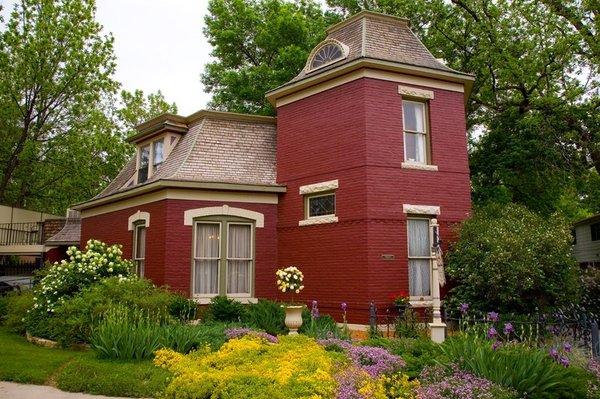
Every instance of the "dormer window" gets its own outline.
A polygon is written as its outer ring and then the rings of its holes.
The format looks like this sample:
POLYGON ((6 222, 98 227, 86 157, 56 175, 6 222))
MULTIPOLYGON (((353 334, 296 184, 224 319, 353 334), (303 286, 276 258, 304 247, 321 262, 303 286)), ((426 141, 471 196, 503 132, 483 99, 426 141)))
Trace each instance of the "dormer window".
POLYGON ((348 52, 348 47, 335 40, 329 40, 315 49, 312 56, 309 59, 308 70, 311 71, 331 64, 346 57, 348 52))
POLYGON ((143 183, 148 179, 149 169, 150 149, 150 145, 147 145, 140 148, 139 155, 138 181, 138 183, 143 183))
POLYGON ((153 144, 153 173, 156 173, 158 171, 164 160, 164 139, 159 139, 161 140, 154 141, 153 144))

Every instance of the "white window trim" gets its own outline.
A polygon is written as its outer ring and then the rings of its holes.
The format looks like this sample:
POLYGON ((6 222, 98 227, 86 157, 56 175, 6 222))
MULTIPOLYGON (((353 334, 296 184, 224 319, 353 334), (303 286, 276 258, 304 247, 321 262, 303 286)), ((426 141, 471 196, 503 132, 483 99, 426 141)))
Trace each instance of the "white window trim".
POLYGON ((264 228, 264 214, 257 212, 245 209, 233 207, 229 207, 228 205, 221 205, 223 206, 210 207, 206 207, 187 210, 184 213, 184 225, 191 226, 194 224, 194 219, 199 217, 223 215, 235 216, 244 218, 254 220, 256 228, 264 228))
POLYGON ((128 229, 129 231, 133 231, 137 222, 143 221, 147 229, 150 225, 150 214, 147 212, 138 210, 135 214, 129 216, 128 221, 128 229))
POLYGON ((414 162, 408 162, 404 161, 406 162, 402 162, 401 167, 404 169, 411 169, 429 171, 438 171, 438 166, 436 165, 426 164, 414 162))
POLYGON ((434 99, 434 92, 431 90, 420 89, 415 87, 399 85, 398 88, 398 93, 402 95, 415 98, 428 99, 434 99))
POLYGON ((222 235, 221 226, 221 222, 209 221, 197 221, 193 223, 193 233, 192 237, 193 241, 192 250, 192 285, 191 289, 193 298, 206 298, 210 302, 211 299, 219 295, 219 287, 221 275, 220 261, 221 261, 223 250, 222 235), (195 286, 195 277, 196 261, 199 260, 196 255, 196 236, 199 223, 200 224, 215 224, 219 226, 219 252, 217 272, 217 293, 196 293, 195 286))
POLYGON ((308 194, 312 194, 321 192, 334 190, 338 189, 339 185, 339 181, 337 180, 333 180, 306 185, 304 185, 299 187, 299 194, 304 195, 308 194))
POLYGON ((441 210, 439 206, 424 205, 403 204, 403 213, 407 214, 428 215, 441 215, 441 210))
POLYGON ((323 224, 334 223, 338 222, 338 217, 334 215, 322 215, 324 216, 320 216, 312 217, 308 219, 300 220, 299 222, 299 226, 303 226, 314 225, 323 224))
POLYGON ((347 58, 349 53, 349 47, 345 44, 335 39, 326 39, 317 45, 312 51, 309 55, 307 62, 305 66, 305 72, 310 73, 333 64, 347 58), (328 44, 332 44, 336 45, 340 47, 342 51, 342 56, 339 58, 326 63, 314 68, 310 68, 316 55, 320 50, 328 44))
POLYGON ((402 109, 403 136, 404 158, 404 163, 415 165, 417 164, 422 165, 429 165, 430 160, 429 145, 430 137, 429 137, 428 114, 428 106, 427 102, 410 100, 411 99, 406 99, 408 100, 403 100, 402 109), (423 110, 423 131, 415 131, 407 129, 405 125, 404 102, 409 102, 421 105, 423 110), (412 161, 408 159, 406 151, 407 151, 406 138, 407 134, 412 134, 419 135, 423 136, 424 148, 424 156, 425 160, 424 162, 412 161))

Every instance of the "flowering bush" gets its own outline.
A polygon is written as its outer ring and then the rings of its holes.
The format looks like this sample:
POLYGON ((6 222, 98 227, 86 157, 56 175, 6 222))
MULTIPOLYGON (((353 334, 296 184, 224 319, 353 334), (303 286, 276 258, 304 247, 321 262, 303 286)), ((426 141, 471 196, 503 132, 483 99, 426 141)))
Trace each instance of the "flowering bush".
POLYGON ((53 313, 58 305, 84 288, 106 277, 116 276, 123 280, 128 279, 132 265, 131 261, 122 259, 121 245, 108 246, 97 240, 89 240, 84 251, 71 246, 67 251, 68 261, 64 260, 51 266, 36 288, 33 309, 53 313))
POLYGON ((405 290, 401 290, 397 295, 393 295, 392 298, 392 302, 397 306, 407 305, 409 303, 410 299, 409 293, 405 290))
POLYGON ((254 336, 265 340, 272 343, 277 343, 278 341, 277 337, 267 333, 254 330, 248 328, 240 327, 235 328, 225 329, 225 334, 228 339, 235 339, 240 338, 246 336, 254 336))
POLYGON ((276 273, 277 279, 277 285, 279 290, 284 293, 286 292, 290 292, 298 294, 304 288, 303 281, 304 277, 302 272, 298 268, 294 266, 290 266, 283 269, 279 269, 276 273))
POLYGON ((253 336, 245 336, 239 339, 232 339, 227 342, 216 352, 211 352, 207 349, 183 355, 170 350, 158 350, 154 363, 175 373, 164 393, 164 398, 273 398, 331 398, 335 395, 336 383, 333 377, 337 363, 344 361, 333 353, 329 353, 312 339, 301 336, 281 336, 279 343, 274 345, 260 338, 253 336))
POLYGON ((417 399, 509 399, 518 398, 515 392, 497 385, 486 379, 477 377, 470 373, 460 370, 455 365, 449 371, 440 366, 426 367, 421 374, 420 378, 421 386, 417 391, 417 399))

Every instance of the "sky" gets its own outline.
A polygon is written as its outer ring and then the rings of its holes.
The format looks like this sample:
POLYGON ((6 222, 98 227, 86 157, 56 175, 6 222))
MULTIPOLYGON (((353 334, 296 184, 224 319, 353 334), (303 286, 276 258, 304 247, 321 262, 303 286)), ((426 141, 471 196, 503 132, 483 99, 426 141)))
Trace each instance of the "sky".
MULTIPOLYGON (((179 115, 187 115, 206 107, 211 95, 204 92, 200 77, 205 64, 210 61, 211 47, 202 33, 204 17, 207 11, 208 0, 97 0, 97 21, 102 24, 106 33, 111 32, 115 39, 114 48, 117 60, 116 80, 122 83, 124 89, 129 90, 141 89, 146 93, 161 90, 167 101, 177 103, 179 115)), ((0 0, 5 17, 14 4, 15 0, 0 0)))

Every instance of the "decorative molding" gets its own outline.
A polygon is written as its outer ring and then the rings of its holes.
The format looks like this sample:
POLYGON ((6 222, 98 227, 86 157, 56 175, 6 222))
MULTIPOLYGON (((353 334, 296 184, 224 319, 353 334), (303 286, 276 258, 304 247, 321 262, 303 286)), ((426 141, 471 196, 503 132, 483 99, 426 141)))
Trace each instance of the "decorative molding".
POLYGON ((299 226, 317 225, 320 224, 337 223, 338 221, 338 217, 336 216, 327 215, 327 216, 312 217, 312 218, 301 220, 298 222, 299 226))
POLYGON ((206 207, 187 210, 184 213, 184 225, 192 226, 194 218, 217 215, 227 215, 240 217, 248 219, 254 220, 257 228, 264 228, 264 214, 250 210, 222 205, 224 206, 206 207))
POLYGON ((434 215, 440 215, 441 211, 439 206, 419 205, 403 204, 403 212, 407 214, 413 214, 434 215))
POLYGON ((316 193, 321 192, 334 190, 339 187, 339 182, 336 178, 336 180, 327 181, 323 182, 300 186, 299 191, 301 195, 316 193))
POLYGON ((413 97, 429 99, 434 99, 434 92, 430 90, 426 90, 408 86, 398 85, 398 93, 404 96, 408 96, 413 97))
MULTIPOLYGON (((228 298, 241 303, 244 304, 255 304, 258 302, 258 298, 250 297, 229 297, 228 295, 228 298)), ((214 296, 208 297, 194 296, 193 299, 197 304, 204 305, 210 304, 212 299, 214 298, 214 296)))
POLYGON ((306 63, 304 69, 306 73, 310 73, 347 58, 349 51, 349 47, 345 44, 333 38, 328 38, 330 39, 326 39, 317 45, 310 53, 306 63), (311 68, 311 65, 317 53, 324 47, 330 44, 332 44, 337 46, 341 49, 342 55, 341 57, 319 66, 315 68, 311 68))
POLYGON ((144 221, 146 229, 150 226, 150 214, 147 212, 138 210, 135 214, 131 215, 128 219, 128 229, 129 231, 133 231, 135 226, 134 226, 136 222, 143 221, 144 221))
POLYGON ((411 169, 429 171, 438 171, 438 166, 436 165, 432 165, 420 163, 412 162, 402 162, 401 167, 404 169, 411 169))

